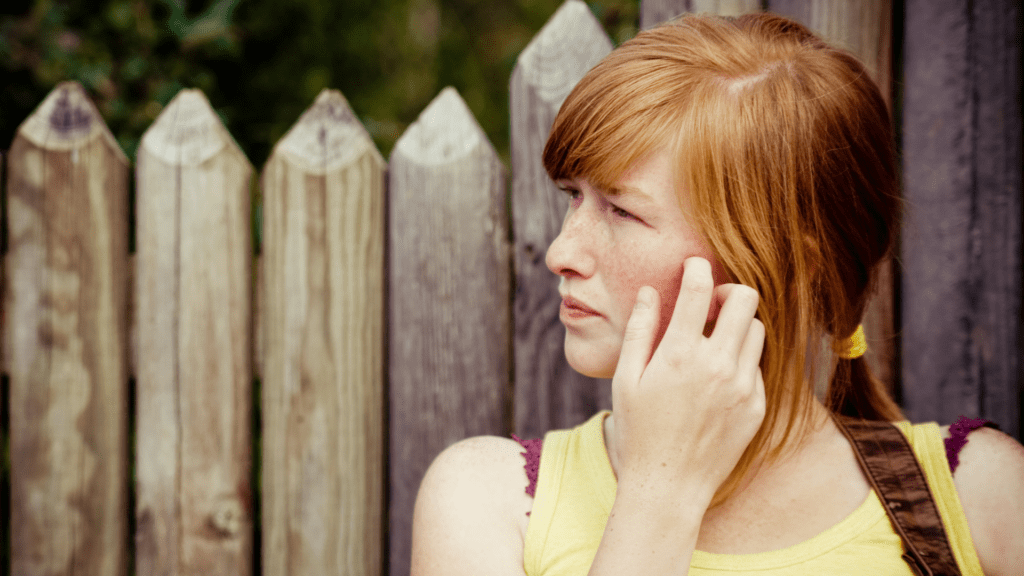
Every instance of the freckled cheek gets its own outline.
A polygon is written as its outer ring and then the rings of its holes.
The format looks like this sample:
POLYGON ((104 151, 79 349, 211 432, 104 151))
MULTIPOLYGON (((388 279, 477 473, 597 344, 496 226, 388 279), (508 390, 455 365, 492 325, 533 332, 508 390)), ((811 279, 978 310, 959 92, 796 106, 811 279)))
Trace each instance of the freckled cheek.
POLYGON ((666 264, 664 260, 656 262, 632 260, 615 274, 618 285, 614 291, 619 295, 623 312, 622 325, 619 329, 623 330, 635 304, 636 294, 642 286, 651 286, 658 292, 660 301, 659 322, 657 341, 661 339, 671 319, 678 295, 683 272, 682 262, 666 264))
POLYGON ((650 284, 656 288, 660 296, 660 308, 659 327, 656 342, 660 342, 672 317, 679 294, 681 281, 683 273, 683 267, 681 262, 678 267, 668 271, 661 277, 656 285, 650 284))

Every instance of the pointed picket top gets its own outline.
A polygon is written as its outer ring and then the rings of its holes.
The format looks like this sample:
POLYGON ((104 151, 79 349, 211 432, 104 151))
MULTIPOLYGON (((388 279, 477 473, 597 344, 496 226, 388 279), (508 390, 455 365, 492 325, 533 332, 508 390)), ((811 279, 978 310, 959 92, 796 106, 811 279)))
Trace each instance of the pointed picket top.
POLYGON ((276 145, 274 152, 285 154, 290 161, 300 166, 309 174, 323 174, 346 166, 368 151, 383 165, 384 161, 368 133, 353 112, 349 104, 340 91, 332 89, 323 89, 314 102, 276 145))
POLYGON ((232 146, 240 155, 245 156, 212 108, 204 94, 199 89, 184 89, 179 92, 164 109, 153 124, 144 134, 141 143, 141 148, 170 165, 181 166, 196 166, 213 157, 226 145, 232 146))
POLYGON ((539 96, 546 101, 560 104, 583 75, 613 49, 611 41, 587 5, 579 0, 566 0, 521 53, 515 67, 520 70, 526 83, 535 87, 539 96))
POLYGON ((74 81, 67 81, 57 85, 29 117, 20 126, 18 132, 36 146, 50 151, 68 151, 82 146, 98 137, 103 137, 114 151, 127 163, 127 158, 104 122, 95 106, 79 83, 74 81))
POLYGON ((425 165, 445 164, 461 158, 472 152, 482 143, 491 150, 492 155, 497 156, 490 143, 470 110, 455 88, 449 86, 443 89, 439 94, 423 111, 415 122, 409 126, 396 143, 394 151, 409 159, 425 165))

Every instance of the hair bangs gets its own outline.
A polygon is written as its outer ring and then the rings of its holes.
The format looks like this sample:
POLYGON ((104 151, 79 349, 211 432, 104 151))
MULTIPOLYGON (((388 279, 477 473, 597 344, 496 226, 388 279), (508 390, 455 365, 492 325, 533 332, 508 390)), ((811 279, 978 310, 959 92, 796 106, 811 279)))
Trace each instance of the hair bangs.
POLYGON ((653 90, 639 96, 633 85, 653 85, 649 78, 653 70, 647 69, 639 62, 624 66, 620 58, 616 58, 614 74, 602 69, 610 67, 607 59, 590 71, 576 86, 562 105, 552 127, 543 155, 545 169, 552 180, 580 178, 599 188, 611 191, 629 168, 659 147, 673 144, 675 135, 673 128, 679 125, 678 111, 666 105, 667 95, 653 90))

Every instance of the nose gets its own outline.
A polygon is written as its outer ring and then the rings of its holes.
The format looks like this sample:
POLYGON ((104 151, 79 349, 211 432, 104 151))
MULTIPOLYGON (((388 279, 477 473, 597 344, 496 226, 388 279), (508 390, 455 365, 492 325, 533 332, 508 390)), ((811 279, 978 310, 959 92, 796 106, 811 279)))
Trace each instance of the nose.
POLYGON ((587 278, 594 274, 596 263, 593 251, 595 246, 594 242, 588 239, 588 228, 585 215, 579 209, 570 211, 564 221, 560 232, 548 248, 545 260, 547 266, 554 274, 565 277, 577 276, 587 278))

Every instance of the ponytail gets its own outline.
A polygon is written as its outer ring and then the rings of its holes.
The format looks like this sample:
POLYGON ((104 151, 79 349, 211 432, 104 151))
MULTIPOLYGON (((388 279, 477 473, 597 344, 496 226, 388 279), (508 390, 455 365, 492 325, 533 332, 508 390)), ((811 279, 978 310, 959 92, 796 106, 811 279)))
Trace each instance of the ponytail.
POLYGON ((895 421, 904 419, 903 414, 884 383, 873 376, 864 357, 848 359, 840 358, 826 392, 825 406, 835 414, 870 420, 895 421))

